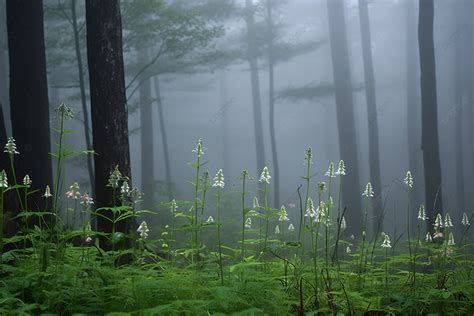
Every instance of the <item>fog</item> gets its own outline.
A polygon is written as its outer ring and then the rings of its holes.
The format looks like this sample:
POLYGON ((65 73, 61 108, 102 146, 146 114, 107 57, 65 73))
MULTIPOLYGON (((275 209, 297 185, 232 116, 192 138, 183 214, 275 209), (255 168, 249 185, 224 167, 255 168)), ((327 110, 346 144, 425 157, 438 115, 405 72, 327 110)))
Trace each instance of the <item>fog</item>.
MULTIPOLYGON (((251 71, 246 53, 248 41, 246 20, 244 14, 245 1, 228 1, 235 6, 218 18, 205 17, 206 24, 222 28, 221 32, 207 43, 180 54, 164 54, 145 71, 151 75, 158 73, 164 127, 160 125, 157 103, 152 103, 153 168, 154 193, 148 193, 144 199, 153 201, 151 208, 162 212, 170 197, 180 200, 192 200, 195 170, 186 164, 195 160, 194 148, 198 139, 202 139, 206 149, 203 159, 210 161, 202 168, 209 170, 212 177, 222 167, 226 179, 225 198, 229 201, 226 216, 235 217, 240 206, 231 201, 238 201, 241 187, 240 173, 246 168, 254 179, 250 182, 246 199, 249 208, 256 193, 261 170, 257 163, 254 105, 252 95, 251 71), (162 128, 166 131, 170 169, 171 183, 167 183, 162 128), (166 66, 181 62, 196 63, 188 67, 166 66), (217 54, 198 64, 194 60, 212 53, 217 54)), ((310 193, 316 196, 316 182, 330 180, 325 174, 331 161, 338 165, 340 159, 348 160, 340 152, 327 4, 326 0, 273 1, 273 21, 279 27, 273 43, 286 43, 289 56, 274 63, 274 115, 276 150, 279 164, 279 205, 274 205, 274 181, 269 186, 269 201, 275 209, 285 205, 293 222, 299 219, 298 187, 305 184, 306 167, 304 157, 306 148, 311 147, 314 153, 310 193), (300 93, 289 96, 290 89, 300 89, 300 93), (296 53, 291 50, 296 45, 302 46, 296 53), (301 93, 303 87, 312 93, 301 93)), ((375 0, 368 2, 375 88, 381 179, 381 187, 374 186, 374 191, 385 207, 384 223, 388 230, 403 224, 407 205, 406 171, 410 169, 409 138, 416 146, 416 164, 418 170, 414 170, 413 215, 417 212, 420 203, 426 203, 421 142, 421 107, 420 76, 417 35, 418 1, 413 1, 415 22, 407 26, 407 0, 375 0), (411 74, 415 79, 415 101, 407 111, 407 78, 411 74), (415 50, 415 67, 407 71, 407 45, 415 50), (409 116, 417 123, 408 128, 409 116), (415 41, 410 43, 410 31, 415 41)), ((465 80, 467 73, 473 71, 468 36, 472 36, 472 13, 468 1, 435 0, 434 37, 436 59, 438 126, 442 180, 443 212, 449 212, 456 222, 460 222, 463 212, 471 213, 474 185, 471 180, 474 170, 472 165, 474 150, 472 123, 472 105, 469 101, 473 83, 465 80), (456 144, 459 139, 456 128, 462 125, 461 156, 459 160, 456 144), (465 186, 465 197, 459 195, 460 183, 465 186), (455 81, 460 70, 461 82, 455 81), (455 102, 461 97, 461 107, 455 102)), ((45 0, 45 31, 51 126, 57 125, 53 109, 62 101, 68 104, 78 113, 68 128, 78 131, 67 139, 75 149, 85 149, 83 114, 78 87, 77 67, 71 30, 69 1, 45 0)), ((364 206, 363 192, 367 182, 371 181, 369 146, 369 128, 374 121, 368 118, 359 7, 358 0, 343 1, 352 91, 356 144, 342 144, 356 150, 359 174, 358 186, 343 189, 356 193, 364 206)), ((124 56, 128 103, 132 183, 142 188, 142 154, 139 80, 134 80, 139 69, 148 62, 137 62, 137 49, 148 49, 150 61, 160 46, 153 34, 147 39, 147 31, 153 32, 153 26, 146 26, 130 32, 125 29, 135 23, 134 15, 123 11, 122 16, 124 31, 124 56), (139 44, 127 44, 134 32, 142 36, 139 44)), ((253 0, 257 25, 258 77, 261 105, 263 144, 258 150, 263 156, 272 176, 275 172, 271 140, 268 55, 265 39, 266 1, 253 0)), ((8 45, 6 39, 5 3, 1 3, 0 60, 1 100, 5 117, 9 118, 8 73, 8 45)), ((68 165, 64 186, 68 186, 77 181, 85 190, 90 187, 85 158, 74 158, 68 165)), ((85 38, 85 11, 83 2, 78 0, 77 11, 81 34, 82 59, 87 62, 85 38)), ((207 1, 173 1, 184 7, 201 4, 207 1)), ((150 79, 151 99, 157 99, 156 83, 150 79)), ((213 214, 215 201, 210 194, 208 214, 213 214)), ((360 221, 351 217, 349 206, 347 222, 360 221)), ((11 136, 11 123, 6 119, 7 132, 11 136)), ((337 192, 337 180, 333 180, 333 191, 337 192)), ((369 215, 372 220, 376 214, 371 208, 369 215)))

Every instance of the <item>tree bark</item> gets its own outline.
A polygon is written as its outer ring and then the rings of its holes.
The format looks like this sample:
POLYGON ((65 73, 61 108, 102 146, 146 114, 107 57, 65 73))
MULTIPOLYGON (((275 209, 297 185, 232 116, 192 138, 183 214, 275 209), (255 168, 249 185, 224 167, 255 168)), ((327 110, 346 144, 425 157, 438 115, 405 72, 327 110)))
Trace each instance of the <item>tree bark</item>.
POLYGON ((274 180, 273 185, 274 190, 273 194, 274 198, 274 208, 280 208, 279 187, 279 167, 277 149, 275 126, 275 104, 274 81, 274 64, 275 64, 273 51, 274 49, 274 34, 272 4, 272 0, 267 0, 266 6, 267 12, 267 47, 269 79, 269 123, 270 129, 271 149, 272 155, 274 180))
MULTIPOLYGON (((84 125, 84 131, 85 139, 87 150, 91 150, 93 146, 90 133, 89 118, 89 112, 87 104, 85 81, 83 62, 80 43, 79 30, 77 22, 76 5, 77 0, 72 0, 71 4, 72 14, 72 24, 73 28, 75 49, 78 71, 79 85, 80 89, 81 103, 83 115, 84 125)), ((92 155, 87 155, 87 167, 91 189, 91 193, 94 194, 95 191, 94 174, 93 158, 92 155)))
MULTIPOLYGON (((93 136, 95 171, 96 207, 109 207, 113 205, 114 199, 112 189, 107 186, 108 179, 115 166, 119 166, 123 175, 130 177, 130 157, 128 133, 128 123, 124 76, 124 71, 122 47, 122 34, 120 9, 118 0, 101 1, 91 0, 86 0, 87 52, 88 57, 93 136)), ((98 230, 105 232, 112 232, 112 225, 108 220, 98 217, 97 222, 98 230)), ((116 231, 128 233, 132 220, 125 220, 118 223, 116 231)), ((104 210, 104 216, 111 217, 111 212, 104 210)))
POLYGON ((370 179, 374 187, 378 188, 373 200, 372 204, 374 215, 373 228, 373 232, 377 232, 377 230, 383 228, 379 224, 382 219, 382 191, 380 164, 379 147, 378 122, 375 87, 375 80, 371 47, 371 37, 369 16, 367 0, 359 0, 359 11, 361 34, 363 62, 364 64, 365 91, 367 104, 368 126, 369 150, 370 179))
POLYGON ((32 180, 34 187, 41 190, 29 197, 29 207, 35 210, 43 210, 45 200, 40 196, 46 185, 52 185, 52 165, 49 153, 51 149, 50 140, 50 124, 46 69, 46 65, 43 24, 43 4, 41 0, 36 1, 18 0, 10 0, 6 2, 10 77, 10 100, 12 132, 17 144, 19 155, 15 155, 15 166, 18 182, 20 182, 27 173, 32 180))
POLYGON ((424 167, 425 189, 425 201, 429 223, 428 228, 432 229, 436 212, 443 212, 442 205, 442 181, 439 148, 438 125, 437 103, 436 72, 434 44, 433 35, 434 13, 434 0, 420 0, 418 32, 419 51, 420 57, 422 110, 422 146, 424 167))
MULTIPOLYGON (((153 206, 155 189, 154 174, 154 152, 153 129, 153 119, 151 93, 151 83, 148 75, 144 72, 140 79, 139 95, 140 107, 140 128, 141 142, 141 185, 144 196, 144 200, 141 206, 145 209, 149 209, 153 206)), ((149 62, 149 55, 147 49, 138 49, 138 64, 143 65, 149 62)))
MULTIPOLYGON (((339 139, 339 146, 341 158, 346 162, 347 171, 347 175, 343 177, 344 185, 343 200, 344 204, 343 208, 347 207, 346 215, 353 220, 352 224, 348 229, 353 233, 360 234, 362 223, 362 212, 360 194, 361 190, 359 178, 357 148, 355 126, 350 68, 347 42, 346 27, 344 13, 343 0, 327 0, 331 52, 335 91, 336 109, 339 139)), ((376 191, 381 189, 375 187, 376 191)))
MULTIPOLYGON (((253 5, 252 0, 246 0, 246 15, 247 37, 247 57, 250 69, 253 110, 256 153, 257 174, 258 176, 265 166, 265 153, 263 137, 263 129, 260 88, 258 65, 258 54, 257 45, 256 30, 253 5)), ((261 190, 259 191, 260 201, 262 198, 261 190)), ((261 185, 259 181, 259 188, 261 185)))

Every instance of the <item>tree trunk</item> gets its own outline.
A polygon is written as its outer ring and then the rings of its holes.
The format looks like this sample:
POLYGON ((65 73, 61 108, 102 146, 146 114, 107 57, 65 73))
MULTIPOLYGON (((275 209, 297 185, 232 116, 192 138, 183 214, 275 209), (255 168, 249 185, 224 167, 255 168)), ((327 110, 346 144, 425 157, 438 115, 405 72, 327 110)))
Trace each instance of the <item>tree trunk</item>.
MULTIPOLYGON (((79 82, 81 101, 82 110, 83 114, 85 139, 87 150, 92 150, 93 146, 90 134, 89 117, 89 113, 87 103, 85 82, 83 62, 82 58, 79 31, 77 23, 76 4, 77 0, 72 0, 71 4, 72 12, 72 22, 73 28, 75 49, 78 71, 79 82)), ((95 191, 93 158, 92 155, 87 155, 87 168, 89 176, 90 186, 93 195, 95 191)))
POLYGON ((44 209, 44 199, 40 197, 46 185, 52 185, 52 165, 49 153, 51 149, 50 140, 50 126, 45 53, 43 22, 43 4, 41 0, 36 1, 18 0, 10 0, 6 2, 9 55, 10 81, 10 99, 12 130, 20 155, 15 155, 16 175, 19 183, 27 173, 32 180, 34 187, 40 190, 31 196, 28 204, 33 210, 44 209))
POLYGON ((171 174, 171 168, 170 163, 168 142, 164 116, 163 110, 163 106, 161 97, 159 80, 159 76, 154 76, 154 82, 156 99, 158 114, 160 132, 162 140, 164 158, 165 168, 165 180, 166 182, 165 187, 167 196, 170 201, 172 200, 174 195, 173 192, 173 186, 171 174))
MULTIPOLYGON (((257 177, 261 173, 265 165, 265 153, 263 137, 263 129, 260 88, 258 65, 258 59, 257 43, 254 14, 254 9, 252 0, 246 0, 246 14, 247 36, 247 57, 250 69, 251 82, 252 98, 253 105, 254 127, 256 152, 257 172, 256 171, 257 177)), ((262 198, 261 190, 259 196, 261 200, 262 198)), ((260 188, 260 181, 259 186, 260 188)))
MULTIPOLYGON (((350 68, 347 43, 346 27, 344 13, 343 0, 327 0, 331 52, 335 91, 336 109, 339 139, 339 146, 341 158, 345 160, 347 169, 347 175, 343 177, 344 185, 343 199, 344 205, 347 209, 346 213, 349 218, 353 219, 352 225, 349 228, 350 232, 359 234, 362 226, 362 212, 360 195, 361 189, 359 181, 358 161, 352 91, 350 68)), ((375 188, 376 191, 380 191, 380 188, 375 188)))
POLYGON ((4 1, 0 1, 0 102, 3 106, 3 117, 8 119, 4 121, 6 132, 11 131, 10 112, 9 101, 8 84, 8 51, 6 23, 6 5, 4 1))
POLYGON ((274 208, 280 208, 279 187, 279 169, 276 140, 275 127, 275 104, 274 81, 274 57, 273 53, 274 47, 274 35, 272 4, 272 0, 267 0, 266 6, 267 12, 267 20, 268 36, 267 40, 269 76, 269 119, 270 131, 271 147, 273 166, 273 172, 274 176, 273 181, 274 195, 274 208))
POLYGON ((227 84, 227 74, 224 68, 221 72, 221 77, 219 81, 219 86, 220 108, 219 112, 221 115, 222 149, 222 165, 224 172, 228 178, 232 177, 230 148, 228 112, 230 104, 229 104, 227 84))
MULTIPOLYGON (((467 161, 474 161, 474 124, 471 123, 474 119, 474 79, 473 81, 474 63, 473 59, 474 53, 473 49, 474 23, 472 17, 474 13, 474 1, 470 0, 465 0, 465 7, 463 11, 463 15, 466 29, 465 38, 463 41, 464 45, 464 59, 467 63, 464 67, 464 83, 463 87, 466 92, 465 122, 467 129, 467 144, 466 157, 467 161)), ((468 166, 468 179, 472 179, 474 176, 474 166, 470 163, 468 166)), ((469 196, 469 206, 474 203, 474 196, 469 196)), ((470 190, 474 189, 471 184, 470 190)))
POLYGON ((379 226, 379 222, 382 221, 382 191, 380 164, 378 127, 377 108, 376 102, 375 83, 371 45, 371 35, 367 0, 359 0, 359 11, 361 34, 362 48, 364 67, 365 89, 367 108, 368 122, 369 154, 370 178, 374 187, 378 188, 372 204, 374 215, 373 232, 377 232, 377 229, 381 229, 383 226, 379 226))
POLYGON ((422 111, 422 146, 424 167, 425 189, 425 201, 429 223, 428 228, 432 229, 436 212, 443 212, 442 205, 442 184, 438 134, 437 96, 436 83, 436 75, 435 56, 433 35, 434 13, 434 0, 420 0, 418 32, 419 51, 420 57, 421 83, 422 111))
MULTIPOLYGON (((463 102, 462 65, 463 61, 462 54, 462 40, 461 36, 457 36, 454 45, 454 85, 455 121, 454 146, 455 144, 455 172, 457 209, 460 214, 465 210, 465 199, 464 176, 464 172, 463 165, 464 167, 463 130, 463 102)), ((456 18, 459 11, 455 10, 456 18)))
MULTIPOLYGON (((150 79, 144 71, 140 79, 139 93, 140 109, 140 118, 141 152, 141 184, 142 190, 145 195, 142 205, 143 208, 148 210, 152 208, 154 201, 155 190, 154 173, 154 152, 153 129, 153 119, 151 93, 151 84, 150 79)), ((143 65, 147 64, 149 61, 149 55, 147 49, 138 49, 138 64, 143 65)))
POLYGON ((416 17, 415 0, 406 0, 405 5, 406 44, 405 42, 406 54, 406 100, 407 132, 407 140, 408 152, 409 168, 414 178, 414 190, 412 194, 411 205, 416 208, 421 202, 422 175, 421 168, 421 138, 419 126, 421 118, 418 97, 418 83, 417 85, 418 72, 416 71, 418 64, 416 26, 416 17))
MULTIPOLYGON (((87 49, 90 89, 92 119, 93 141, 94 149, 97 154, 94 156, 95 168, 96 207, 112 206, 114 201, 112 188, 107 186, 109 175, 118 165, 123 175, 131 177, 127 109, 125 91, 122 45, 122 33, 120 9, 118 0, 100 1, 86 0, 87 49)), ((111 232, 112 228, 111 222, 99 216, 97 220, 98 231, 111 232)), ((128 233, 132 220, 125 220, 118 223, 116 231, 128 233)), ((104 211, 104 216, 111 217, 111 211, 104 211)))

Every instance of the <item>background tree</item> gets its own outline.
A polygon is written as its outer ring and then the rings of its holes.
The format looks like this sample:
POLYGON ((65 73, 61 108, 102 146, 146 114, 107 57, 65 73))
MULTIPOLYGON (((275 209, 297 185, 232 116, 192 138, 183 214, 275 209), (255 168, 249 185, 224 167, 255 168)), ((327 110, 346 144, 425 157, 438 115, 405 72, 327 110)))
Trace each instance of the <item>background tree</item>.
POLYGON ((405 44, 406 64, 406 102, 407 130, 408 164, 411 171, 416 182, 412 196, 411 205, 416 206, 420 204, 422 200, 420 196, 423 192, 422 187, 423 176, 421 170, 422 166, 421 147, 420 119, 421 121, 419 98, 419 87, 417 83, 418 79, 418 61, 417 46, 416 15, 415 0, 406 0, 404 4, 405 10, 405 16, 406 38, 405 44))
MULTIPOLYGON (((50 124, 46 69, 46 63, 43 24, 43 1, 12 0, 6 2, 10 78, 10 105, 11 111, 12 133, 16 141, 20 155, 15 156, 16 170, 18 182, 28 173, 36 188, 41 188, 52 184, 52 167, 50 155, 50 124)), ((30 206, 35 209, 42 209, 43 200, 39 192, 31 196, 30 206)))
MULTIPOLYGON (((434 43, 433 36, 434 14, 434 0, 419 0, 419 6, 418 39, 419 45, 421 80, 422 120, 422 146, 424 167, 425 189, 425 202, 430 224, 434 224, 435 213, 443 211, 442 206, 442 183, 438 134, 437 92, 436 81, 436 69, 434 43)), ((427 225, 431 229, 433 225, 427 225)))
POLYGON ((379 138, 377 106, 375 87, 375 80, 372 53, 371 44, 371 37, 369 13, 367 0, 359 0, 359 12, 361 35, 361 42, 364 68, 365 88, 366 101, 367 105, 368 127, 370 179, 375 188, 379 188, 372 202, 374 214, 373 224, 374 222, 373 232, 377 232, 382 219, 382 191, 380 164, 379 145, 379 138))
POLYGON ((341 157, 346 163, 348 172, 344 179, 344 186, 352 189, 343 191, 343 197, 344 205, 347 206, 347 213, 353 220, 353 225, 349 228, 353 232, 360 232, 362 220, 360 193, 356 188, 360 188, 357 149, 357 145, 355 129, 351 77, 347 41, 346 26, 344 14, 344 0, 327 0, 329 30, 335 93, 337 120, 337 124, 339 136, 339 148, 341 157))
MULTIPOLYGON (((119 0, 103 1, 86 0, 87 46, 92 117, 93 143, 96 154, 94 158, 95 170, 96 203, 97 207, 112 206, 114 201, 112 189, 107 186, 109 177, 115 166, 119 166, 123 175, 130 177, 130 157, 128 133, 128 122, 126 102, 123 58, 122 47, 122 30, 119 0)), ((98 217, 97 222, 98 230, 105 232, 112 232, 112 225, 108 220, 98 217)), ((118 224, 117 231, 128 232, 131 224, 131 220, 124 220, 118 224)), ((106 211, 105 216, 111 216, 110 212, 106 211)))

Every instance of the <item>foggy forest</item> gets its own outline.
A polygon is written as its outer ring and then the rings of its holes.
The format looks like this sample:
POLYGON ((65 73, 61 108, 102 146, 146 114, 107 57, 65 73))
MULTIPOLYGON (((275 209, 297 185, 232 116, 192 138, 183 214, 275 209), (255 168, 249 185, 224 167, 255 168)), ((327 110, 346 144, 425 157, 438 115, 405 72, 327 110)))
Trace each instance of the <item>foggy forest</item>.
POLYGON ((474 201, 474 0, 0 0, 0 145, 4 149, 0 154, 0 315, 474 315, 474 236, 471 230, 474 201))

